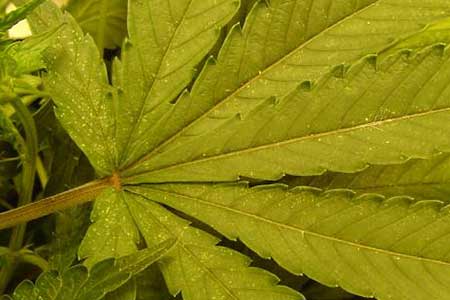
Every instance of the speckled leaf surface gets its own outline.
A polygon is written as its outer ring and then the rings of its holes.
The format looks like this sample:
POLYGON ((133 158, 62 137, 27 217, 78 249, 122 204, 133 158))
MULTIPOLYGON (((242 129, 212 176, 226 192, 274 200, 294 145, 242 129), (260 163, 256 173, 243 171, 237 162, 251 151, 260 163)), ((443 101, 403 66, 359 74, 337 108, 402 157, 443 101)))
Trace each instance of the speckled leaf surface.
POLYGON ((193 80, 194 68, 204 57, 213 46, 219 36, 221 27, 227 24, 239 6, 239 2, 235 0, 167 0, 165 1, 130 1, 128 21, 128 30, 129 40, 123 45, 121 61, 116 61, 114 72, 114 85, 120 89, 118 107, 121 114, 117 120, 117 142, 121 153, 120 164, 121 168, 135 161, 151 149, 153 137, 149 133, 171 101, 193 80))
POLYGON ((201 300, 210 299, 233 300, 257 300, 261 299, 274 300, 299 300, 304 299, 300 294, 286 287, 277 285, 279 280, 272 274, 266 271, 249 266, 250 260, 242 254, 227 248, 216 246, 218 239, 198 229, 189 226, 187 222, 173 214, 161 206, 145 199, 138 195, 133 195, 128 203, 130 210, 148 245, 154 245, 166 240, 176 238, 177 243, 174 249, 160 262, 162 271, 165 277, 170 292, 175 295, 181 291, 184 300, 201 300))
POLYGON ((203 130, 181 138, 182 142, 174 144, 138 166, 143 174, 133 175, 124 180, 131 183, 185 181, 232 181, 242 176, 253 178, 276 180, 285 174, 298 175, 316 175, 328 170, 340 172, 353 172, 364 169, 368 164, 380 164, 399 163, 411 158, 429 158, 441 151, 450 151, 449 130, 450 106, 448 86, 450 82, 450 56, 441 46, 412 54, 399 54, 383 59, 368 57, 352 65, 350 69, 338 68, 321 79, 311 87, 305 84, 284 98, 269 98, 247 113, 210 119, 204 124, 203 130), (214 127, 219 118, 221 125, 214 127), (143 171, 147 168, 155 170, 143 171))
POLYGON ((139 232, 129 211, 126 202, 129 195, 125 192, 118 192, 113 189, 107 189, 103 194, 98 197, 94 206, 91 216, 91 220, 93 223, 89 228, 81 244, 78 252, 80 258, 87 258, 86 264, 90 265, 106 258, 115 257, 119 257, 133 253, 138 249, 136 245, 140 240, 139 232))
POLYGON ((450 228, 448 207, 443 207, 442 203, 430 201, 420 202, 413 205, 409 199, 400 197, 384 200, 381 196, 371 195, 356 197, 348 190, 333 190, 325 193, 311 188, 298 188, 290 190, 281 185, 260 186, 250 189, 244 184, 171 184, 151 185, 129 188, 134 192, 182 211, 204 222, 231 239, 238 238, 263 257, 272 257, 282 266, 296 274, 304 274, 328 286, 340 286, 353 293, 382 300, 387 299, 408 300, 412 298, 441 300, 450 297, 450 261, 448 250, 450 228))
POLYGON ((47 53, 47 63, 50 71, 45 81, 46 88, 52 91, 52 98, 56 105, 55 112, 64 127, 72 138, 87 156, 98 173, 102 175, 110 174, 114 169, 117 159, 117 154, 114 137, 115 128, 114 107, 115 90, 109 84, 105 65, 100 59, 100 55, 96 46, 91 37, 84 34, 70 15, 55 11, 56 19, 67 24, 54 42, 61 47, 55 47, 47 53))
MULTIPOLYGON (((167 113, 160 112, 161 117, 148 135, 158 146, 125 172, 126 176, 138 173, 150 173, 142 182, 157 177, 151 170, 161 168, 161 164, 174 165, 180 163, 179 156, 172 151, 182 146, 191 145, 200 135, 202 140, 207 139, 208 133, 212 135, 230 119, 239 115, 244 119, 271 97, 281 98, 290 93, 304 81, 319 79, 337 65, 343 63, 352 63, 365 55, 376 53, 388 47, 397 40, 422 30, 426 24, 431 23, 447 18, 450 12, 450 4, 446 1, 392 1, 388 0, 370 1, 297 1, 278 0, 271 1, 269 6, 263 1, 258 2, 247 17, 242 30, 237 26, 230 33, 224 43, 217 59, 210 59, 197 79, 191 91, 180 96, 175 107, 167 108, 167 113), (165 126, 169 122, 172 126, 165 126)), ((182 156, 188 160, 202 157, 189 151, 182 156)), ((213 147, 216 153, 223 153, 221 145, 213 147)), ((232 172, 227 172, 227 178, 234 180, 236 178, 232 172)), ((170 180, 177 180, 179 174, 170 174, 170 180)), ((191 167, 191 173, 202 172, 191 167)), ((228 161, 220 165, 229 165, 228 161)))

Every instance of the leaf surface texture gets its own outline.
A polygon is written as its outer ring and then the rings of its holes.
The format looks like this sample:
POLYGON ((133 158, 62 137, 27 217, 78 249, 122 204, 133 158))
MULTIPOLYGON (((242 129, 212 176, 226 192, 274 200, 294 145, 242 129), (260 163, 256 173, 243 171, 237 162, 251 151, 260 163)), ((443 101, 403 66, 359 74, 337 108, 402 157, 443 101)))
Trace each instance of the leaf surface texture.
POLYGON ((304 299, 298 293, 286 287, 277 286, 278 280, 273 274, 257 268, 249 267, 250 261, 247 257, 233 250, 216 246, 218 239, 198 229, 189 226, 186 221, 174 215, 161 206, 145 199, 135 194, 128 203, 131 211, 148 245, 154 245, 166 240, 176 238, 178 242, 173 250, 161 262, 161 268, 170 292, 175 295, 181 290, 184 300, 218 299, 225 300, 258 300, 263 298, 270 300, 291 300, 304 299))
POLYGON ((449 283, 450 259, 446 246, 449 242, 449 217, 448 207, 443 208, 441 202, 425 201, 412 205, 409 199, 398 197, 383 201, 382 197, 374 195, 355 197, 350 191, 336 190, 324 193, 310 188, 298 188, 290 190, 281 185, 261 186, 249 189, 245 184, 230 183, 213 185, 195 184, 168 184, 129 188, 134 192, 182 211, 208 224, 232 240, 238 238, 262 257, 272 257, 282 266, 296 274, 305 274, 327 286, 340 286, 354 294, 381 299, 411 299, 411 294, 418 299, 444 299, 450 295, 449 283))
POLYGON ((232 181, 241 176, 253 178, 276 180, 285 174, 298 175, 317 175, 329 170, 340 172, 353 172, 364 169, 369 164, 388 164, 404 162, 407 158, 428 158, 442 151, 450 150, 448 120, 450 116, 449 78, 450 60, 446 51, 439 47, 429 49, 412 57, 401 54, 377 61, 372 57, 365 58, 348 69, 338 68, 311 87, 303 85, 289 95, 281 99, 268 99, 244 115, 218 117, 205 124, 204 130, 188 136, 180 144, 167 148, 152 159, 141 164, 140 168, 144 169, 151 165, 155 170, 125 179, 133 183, 146 182, 195 181, 232 181), (215 128, 214 124, 219 118, 222 124, 215 128))

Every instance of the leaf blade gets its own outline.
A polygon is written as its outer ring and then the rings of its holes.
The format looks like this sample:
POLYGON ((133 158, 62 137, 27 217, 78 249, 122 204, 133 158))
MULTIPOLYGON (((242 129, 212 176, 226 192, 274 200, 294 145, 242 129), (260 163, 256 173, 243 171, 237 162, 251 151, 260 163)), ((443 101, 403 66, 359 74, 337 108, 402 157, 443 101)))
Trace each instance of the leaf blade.
POLYGON ((126 35, 126 27, 127 1, 122 0, 106 1, 70 1, 66 8, 74 17, 78 22, 81 28, 92 36, 95 40, 98 47, 102 52, 104 48, 112 49, 121 46, 122 42, 126 35))
POLYGON ((232 250, 215 246, 219 239, 192 227, 187 227, 187 222, 177 217, 159 205, 146 200, 134 194, 129 203, 130 209, 146 241, 150 245, 169 238, 177 238, 177 244, 160 265, 170 292, 174 295, 182 291, 183 299, 188 300, 219 299, 235 300, 265 299, 303 299, 299 294, 288 288, 277 285, 278 279, 271 274, 256 268, 248 268, 248 258, 232 250))
POLYGON ((324 23, 314 14, 320 14, 330 1, 311 1, 311 17, 303 14, 308 11, 307 2, 297 1, 272 1, 268 7, 262 2, 257 3, 248 17, 242 32, 236 26, 229 35, 217 60, 209 60, 196 82, 190 94, 186 93, 180 96, 177 105, 163 109, 159 112, 162 116, 156 120, 151 132, 158 132, 160 136, 153 139, 154 150, 147 154, 124 172, 126 176, 144 172, 154 168, 152 160, 159 160, 161 154, 171 150, 181 144, 190 142, 200 133, 213 131, 224 123, 223 119, 239 114, 246 115, 271 96, 282 97, 289 93, 305 80, 315 80, 327 73, 334 66, 341 63, 350 63, 365 55, 380 51, 395 39, 419 30, 416 20, 421 17, 424 23, 443 18, 448 14, 440 1, 430 2, 428 8, 421 2, 395 3, 391 1, 368 1, 355 3, 332 1, 330 10, 334 14, 329 20, 330 24, 324 23), (306 23, 316 22, 313 27, 300 24, 286 24, 289 15, 306 23), (308 46, 315 43, 328 48, 324 52, 308 50, 308 46), (372 20, 377 14, 390 16, 394 21, 382 19, 372 20), (281 27, 285 40, 276 36, 281 27), (170 129, 163 126, 168 122, 174 125, 170 129), (407 19, 420 11, 421 15, 411 19, 407 19), (275 41, 272 46, 266 42, 270 40, 275 41), (353 47, 351 52, 344 47, 353 47), (260 39, 267 43, 259 43, 260 39), (340 48, 345 54, 339 53, 340 48), (401 34, 398 30, 404 30, 401 34), (272 20, 275 25, 271 26, 272 20))
POLYGON ((448 209, 435 201, 425 201, 412 205, 408 199, 399 197, 384 201, 380 196, 370 195, 355 197, 348 191, 338 190, 322 193, 318 190, 303 188, 288 190, 281 185, 262 186, 250 189, 244 184, 219 184, 215 185, 201 184, 165 184, 131 188, 135 192, 184 212, 210 225, 219 232, 232 239, 238 238, 263 257, 272 257, 283 267, 296 274, 303 273, 328 286, 338 285, 351 292, 362 296, 375 297, 379 299, 409 299, 413 296, 419 299, 440 299, 450 294, 445 277, 450 271, 450 263, 442 247, 448 240, 448 209), (422 286, 427 281, 427 287, 422 286))
POLYGON ((131 254, 137 251, 137 245, 140 240, 139 232, 128 210, 126 203, 127 193, 123 192, 118 192, 110 188, 102 193, 96 200, 91 216, 92 223, 89 227, 87 232, 84 237, 78 250, 78 254, 80 258, 86 258, 85 264, 90 265, 111 257, 115 258, 131 254))
POLYGON ((148 150, 145 143, 147 129, 152 125, 152 113, 158 106, 167 104, 183 90, 193 78, 194 68, 203 58, 213 46, 219 36, 221 27, 225 25, 237 9, 240 1, 232 0, 215 1, 211 0, 186 0, 178 1, 168 0, 163 2, 153 1, 131 1, 128 18, 128 26, 129 40, 124 44, 121 64, 116 64, 116 72, 121 79, 117 84, 123 92, 123 100, 119 102, 119 111, 127 111, 127 118, 118 118, 118 130, 117 137, 118 143, 121 148, 121 168, 132 162, 148 150))
POLYGON ((168 148, 138 167, 142 173, 130 177, 124 181, 134 183, 145 182, 202 181, 233 181, 242 176, 259 179, 276 180, 287 174, 301 176, 319 175, 328 170, 339 172, 354 172, 364 169, 370 164, 390 164, 403 162, 410 158, 429 158, 437 153, 449 150, 447 121, 450 110, 450 104, 446 99, 448 79, 446 66, 450 63, 448 52, 440 47, 425 50, 409 59, 403 53, 375 62, 373 57, 368 57, 351 66, 349 70, 339 68, 325 77, 311 89, 303 85, 284 99, 268 99, 246 115, 237 115, 214 119, 206 124, 203 132, 191 132, 176 145, 168 148), (222 123, 213 129, 218 119, 222 123))

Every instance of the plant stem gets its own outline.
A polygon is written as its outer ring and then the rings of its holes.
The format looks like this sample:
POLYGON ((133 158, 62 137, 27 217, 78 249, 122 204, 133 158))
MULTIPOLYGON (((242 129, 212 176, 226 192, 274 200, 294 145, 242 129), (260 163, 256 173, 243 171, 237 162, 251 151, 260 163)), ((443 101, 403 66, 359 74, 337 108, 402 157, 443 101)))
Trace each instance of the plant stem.
POLYGON ((15 209, 0 213, 0 230, 4 229, 45 216, 64 209, 91 201, 92 201, 106 188, 112 186, 110 178, 104 178, 106 179, 97 180, 59 194, 41 200, 15 209))
MULTIPOLYGON (((17 98, 12 103, 17 115, 19 117, 25 132, 26 139, 24 156, 23 161, 23 173, 21 177, 21 183, 19 193, 19 197, 18 206, 26 205, 32 201, 32 195, 36 170, 36 158, 38 154, 38 141, 37 132, 33 118, 27 107, 23 103, 21 99, 17 98)), ((20 223, 13 231, 10 242, 10 250, 15 251, 21 248, 25 231, 25 225, 20 223)))
MULTIPOLYGON (((38 153, 38 141, 37 132, 33 118, 28 109, 19 97, 16 97, 11 103, 14 108, 16 113, 20 120, 25 132, 26 140, 23 151, 23 171, 20 179, 19 196, 18 206, 29 204, 32 200, 32 196, 36 169, 36 157, 38 153)), ((8 259, 0 273, 0 295, 7 286, 17 264, 17 259, 13 256, 8 259)), ((9 247, 12 252, 19 250, 22 246, 26 228, 26 223, 20 223, 12 231, 9 243, 9 247)))

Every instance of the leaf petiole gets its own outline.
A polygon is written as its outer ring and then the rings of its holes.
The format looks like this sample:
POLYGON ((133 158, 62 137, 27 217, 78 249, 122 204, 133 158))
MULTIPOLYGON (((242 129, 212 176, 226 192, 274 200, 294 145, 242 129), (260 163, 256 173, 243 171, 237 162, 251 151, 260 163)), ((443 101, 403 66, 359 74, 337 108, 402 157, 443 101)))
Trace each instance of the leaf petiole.
POLYGON ((94 181, 93 181, 81 186, 56 195, 48 197, 39 201, 22 206, 15 209, 0 213, 0 230, 4 229, 45 216, 64 209, 91 201, 92 201, 106 188, 112 186, 110 178, 106 178, 94 181))

